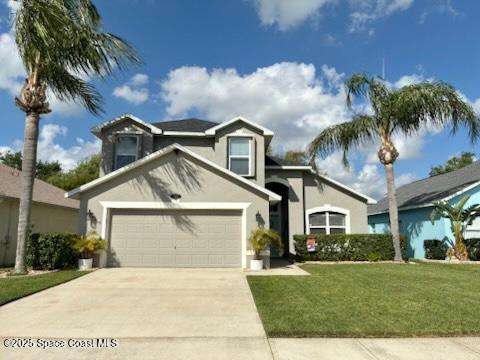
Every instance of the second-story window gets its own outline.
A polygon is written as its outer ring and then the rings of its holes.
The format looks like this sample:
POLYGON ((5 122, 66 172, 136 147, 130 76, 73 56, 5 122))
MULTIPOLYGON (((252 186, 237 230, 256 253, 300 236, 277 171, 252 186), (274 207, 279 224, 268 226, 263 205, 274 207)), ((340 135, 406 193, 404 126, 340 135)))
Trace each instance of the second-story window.
POLYGON ((239 175, 244 176, 251 176, 251 161, 252 163, 251 145, 252 139, 248 137, 229 137, 228 162, 229 171, 230 170, 239 175))
POLYGON ((116 135, 115 153, 115 157, 114 168, 115 170, 127 165, 137 160, 138 158, 139 136, 135 135, 116 135))

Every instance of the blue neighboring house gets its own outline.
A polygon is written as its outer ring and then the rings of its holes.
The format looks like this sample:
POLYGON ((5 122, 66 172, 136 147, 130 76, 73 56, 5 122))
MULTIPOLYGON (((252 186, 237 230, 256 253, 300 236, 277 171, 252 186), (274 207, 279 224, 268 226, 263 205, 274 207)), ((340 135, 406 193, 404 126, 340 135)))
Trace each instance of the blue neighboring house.
MULTIPOLYGON (((438 219, 432 224, 430 218, 433 207, 433 202, 443 200, 453 204, 457 202, 466 195, 472 195, 466 206, 480 203, 480 160, 461 169, 452 172, 431 177, 413 182, 402 186, 397 189, 397 199, 399 210, 400 232, 409 238, 408 257, 425 258, 424 240, 434 239, 443 240, 450 243, 454 240, 449 221, 445 219, 438 219)), ((369 233, 390 233, 388 207, 388 199, 385 197, 376 204, 368 206, 369 233)), ((476 219, 466 230, 466 238, 480 237, 480 219, 476 219)))

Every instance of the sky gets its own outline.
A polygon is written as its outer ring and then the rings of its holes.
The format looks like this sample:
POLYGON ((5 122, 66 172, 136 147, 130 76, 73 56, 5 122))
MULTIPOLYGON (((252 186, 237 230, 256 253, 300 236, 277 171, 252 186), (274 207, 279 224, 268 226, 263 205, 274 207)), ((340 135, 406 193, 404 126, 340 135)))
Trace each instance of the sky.
MULTIPOLYGON (((96 0, 96 4, 104 20, 104 29, 128 40, 140 52, 143 62, 103 82, 92 80, 104 98, 104 114, 93 116, 74 103, 64 103, 50 96, 52 113, 42 118, 38 154, 40 160, 59 161, 66 170, 100 150, 100 142, 89 132, 93 126, 129 112, 148 122, 195 117, 221 122, 241 115, 276 132, 272 146, 276 152, 305 148, 314 136, 328 126, 347 121, 357 112, 364 110, 363 105, 350 112, 345 105, 344 80, 354 73, 365 72, 371 75, 383 75, 392 86, 399 87, 422 81, 444 80, 454 86, 480 112, 480 28, 477 21, 480 10, 480 2, 467 0, 152 0, 96 0)), ((21 87, 25 72, 17 54, 10 20, 16 1, 0 0, 0 107, 1 111, 0 152, 21 150, 25 115, 14 106, 14 97, 21 87)), ((463 129, 453 136, 448 129, 425 128, 418 135, 407 138, 396 135, 394 142, 401 153, 395 167, 397 186, 428 176, 431 166, 443 163, 450 157, 468 150, 480 155, 480 145, 471 143, 463 129)), ((386 192, 384 172, 376 157, 377 143, 350 151, 350 168, 341 166, 341 153, 336 153, 318 162, 321 172, 375 198, 382 198, 386 192)))

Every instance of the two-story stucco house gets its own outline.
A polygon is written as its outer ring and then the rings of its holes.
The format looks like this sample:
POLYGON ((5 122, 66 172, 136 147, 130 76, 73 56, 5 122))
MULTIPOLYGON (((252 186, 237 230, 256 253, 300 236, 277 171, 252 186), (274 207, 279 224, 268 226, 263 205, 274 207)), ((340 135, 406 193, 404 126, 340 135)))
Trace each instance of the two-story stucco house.
MULTIPOLYGON (((294 253, 293 235, 307 233, 364 233, 368 232, 367 217, 367 204, 373 200, 325 176, 316 175, 309 166, 285 165, 267 156, 266 151, 274 135, 272 131, 241 117, 220 123, 194 119, 147 123, 131 115, 125 115, 95 127, 92 131, 102 142, 101 177, 68 193, 68 197, 80 200, 80 233, 93 229, 108 240, 107 266, 194 267, 247 267, 251 254, 247 240, 251 231, 260 226, 277 230, 282 236, 285 253, 294 253)), ((271 253, 267 250, 264 255, 267 265, 271 253)))

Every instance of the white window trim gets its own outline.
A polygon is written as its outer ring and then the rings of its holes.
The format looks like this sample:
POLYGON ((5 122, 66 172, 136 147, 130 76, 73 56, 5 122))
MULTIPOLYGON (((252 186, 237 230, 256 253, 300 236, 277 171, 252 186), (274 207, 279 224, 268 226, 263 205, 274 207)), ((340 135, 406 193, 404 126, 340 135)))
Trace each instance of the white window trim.
POLYGON ((130 154, 120 154, 116 151, 118 151, 117 146, 117 142, 118 138, 123 137, 134 137, 136 140, 136 147, 135 160, 133 161, 137 161, 139 159, 140 143, 140 135, 137 133, 116 133, 115 136, 114 157, 114 170, 118 170, 117 163, 117 156, 119 155, 123 155, 130 156, 130 154))
POLYGON ((111 209, 142 209, 187 210, 242 210, 241 221, 241 246, 242 268, 247 268, 247 256, 249 253, 247 250, 247 209, 250 205, 250 203, 232 202, 189 202, 183 203, 161 202, 135 202, 113 201, 100 201, 100 205, 103 207, 101 229, 101 237, 105 240, 110 232, 110 227, 111 209))
POLYGON ((227 136, 227 146, 228 166, 228 170, 232 171, 231 168, 231 159, 244 159, 248 157, 248 170, 249 168, 248 174, 237 174, 237 175, 246 177, 250 177, 253 176, 252 171, 252 147, 253 137, 251 136, 245 135, 241 134, 243 135, 231 135, 227 136), (230 152, 230 143, 232 138, 235 139, 243 138, 247 140, 248 140, 248 144, 249 154, 247 155, 231 155, 230 152))
POLYGON ((331 226, 334 228, 345 228, 345 233, 347 234, 351 233, 350 218, 350 211, 347 209, 337 207, 327 204, 323 206, 311 208, 306 210, 305 215, 305 233, 310 235, 310 228, 326 228, 326 234, 330 234, 329 216, 326 217, 326 226, 314 226, 310 227, 309 216, 312 214, 319 212, 325 212, 327 213, 332 212, 339 213, 345 215, 345 226, 331 226))

